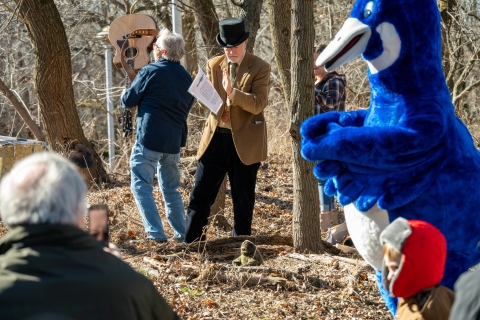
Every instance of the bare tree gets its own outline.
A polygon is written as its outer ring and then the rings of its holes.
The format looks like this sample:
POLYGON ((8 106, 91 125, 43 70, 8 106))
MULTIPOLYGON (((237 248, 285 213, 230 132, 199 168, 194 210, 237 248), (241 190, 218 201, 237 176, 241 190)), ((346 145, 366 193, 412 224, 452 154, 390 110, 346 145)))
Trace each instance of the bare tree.
POLYGON ((10 89, 3 81, 0 77, 0 92, 2 92, 11 103, 14 107, 23 120, 30 129, 37 140, 41 141, 45 141, 45 136, 42 130, 32 118, 28 109, 10 89))
MULTIPOLYGON (((184 10, 183 13, 183 20, 182 18, 185 43, 185 52, 186 50, 185 59, 185 67, 188 72, 192 74, 197 71, 198 65, 198 61, 195 35, 196 31, 195 24, 195 18, 194 14, 192 10, 184 10)), ((191 0, 185 0, 186 4, 190 4, 191 0)))
POLYGON ((290 68, 291 62, 291 55, 290 50, 285 50, 285 45, 290 43, 291 31, 290 32, 291 16, 291 0, 267 0, 267 3, 269 19, 275 58, 278 71, 282 85, 285 101, 290 102, 291 88, 290 84, 291 78, 290 68))
POLYGON ((455 0, 440 0, 440 9, 442 21, 443 53, 444 72, 446 76, 447 84, 451 93, 453 103, 457 114, 465 121, 469 123, 474 115, 478 116, 474 101, 468 102, 468 97, 476 88, 480 87, 480 78, 478 65, 478 61, 480 53, 480 15, 479 15, 476 1, 470 2, 459 2, 455 0))
POLYGON ((219 32, 218 17, 212 0, 190 0, 190 4, 191 4, 195 11, 195 17, 200 30, 203 41, 209 57, 212 57, 219 54, 223 54, 223 50, 219 47, 216 41, 216 36, 219 32))
POLYGON ((318 183, 312 172, 313 164, 303 159, 300 153, 300 138, 299 128, 302 122, 309 117, 313 116, 314 94, 313 63, 313 44, 314 40, 313 13, 313 0, 292 0, 292 17, 291 28, 292 32, 291 43, 291 68, 292 72, 291 81, 291 97, 290 101, 291 115, 291 123, 290 132, 292 140, 293 181, 294 189, 293 218, 293 235, 295 250, 302 252, 306 250, 316 253, 323 253, 321 238, 319 214, 319 206, 318 183))
POLYGON ((21 0, 15 0, 19 14, 25 25, 35 52, 35 63, 33 76, 35 85, 36 95, 40 106, 41 118, 45 128, 47 140, 52 149, 61 152, 69 151, 79 144, 89 147, 94 157, 94 164, 90 171, 92 178, 97 181, 108 181, 108 176, 103 167, 102 161, 85 137, 83 131, 77 111, 72 84, 72 73, 70 49, 64 27, 59 13, 53 1, 21 0))
POLYGON ((241 4, 234 0, 231 0, 232 4, 238 9, 234 11, 234 16, 241 17, 245 19, 245 29, 250 32, 249 39, 247 46, 247 51, 253 52, 254 47, 257 33, 260 26, 260 15, 262 7, 263 0, 244 0, 241 4))

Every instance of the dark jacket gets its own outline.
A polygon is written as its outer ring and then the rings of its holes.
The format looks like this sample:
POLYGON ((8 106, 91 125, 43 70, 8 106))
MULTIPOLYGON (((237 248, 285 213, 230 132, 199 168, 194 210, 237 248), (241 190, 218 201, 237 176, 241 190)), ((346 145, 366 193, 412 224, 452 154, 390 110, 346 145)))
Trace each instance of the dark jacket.
POLYGON ((160 295, 150 280, 138 273, 118 258, 107 252, 89 235, 76 227, 63 225, 43 225, 17 226, 0 240, 0 319, 78 319, 178 319, 171 308, 160 295))
POLYGON ((187 137, 187 118, 194 100, 188 89, 192 82, 192 78, 179 62, 175 62, 160 58, 157 62, 149 64, 140 70, 131 85, 122 98, 121 103, 123 108, 130 108, 138 106, 137 128, 136 140, 147 149, 158 152, 172 154, 180 153, 180 148, 185 146, 187 137))
POLYGON ((455 292, 456 298, 450 314, 450 320, 480 320, 480 268, 472 272, 469 271, 461 275, 455 284, 455 292))

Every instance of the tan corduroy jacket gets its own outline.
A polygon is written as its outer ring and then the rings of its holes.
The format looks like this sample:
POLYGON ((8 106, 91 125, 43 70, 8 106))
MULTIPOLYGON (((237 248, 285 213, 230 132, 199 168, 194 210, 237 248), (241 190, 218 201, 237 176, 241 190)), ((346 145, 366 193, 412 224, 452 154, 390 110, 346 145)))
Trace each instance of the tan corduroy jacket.
MULTIPOLYGON (((266 124, 263 111, 267 104, 270 74, 270 66, 267 62, 252 54, 246 52, 241 64, 237 69, 235 82, 232 84, 233 91, 229 98, 230 117, 233 139, 237 153, 244 164, 248 165, 260 162, 265 160, 267 156, 267 137, 266 124)), ((222 85, 222 69, 227 68, 228 62, 225 54, 208 60, 206 74, 224 102, 224 104, 217 115, 211 112, 206 122, 205 126, 198 150, 197 155, 197 159, 201 158, 207 148, 220 121, 224 106, 227 100, 227 95, 222 85)))
POLYGON ((455 298, 454 292, 448 288, 443 286, 437 286, 431 290, 430 294, 427 299, 422 308, 419 310, 418 302, 415 296, 405 299, 399 299, 397 309, 396 320, 448 320, 451 308, 455 298))

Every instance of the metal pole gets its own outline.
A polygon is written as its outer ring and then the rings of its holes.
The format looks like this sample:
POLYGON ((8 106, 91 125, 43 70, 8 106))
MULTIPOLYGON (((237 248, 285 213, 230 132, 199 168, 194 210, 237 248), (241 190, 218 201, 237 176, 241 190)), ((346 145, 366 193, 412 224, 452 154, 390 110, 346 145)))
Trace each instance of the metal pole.
POLYGON ((113 103, 111 91, 112 85, 112 59, 110 45, 105 43, 104 45, 105 51, 105 58, 106 80, 106 87, 107 109, 108 144, 109 156, 109 166, 110 170, 113 170, 115 151, 115 146, 114 139, 115 141, 114 130, 113 107, 113 103))
POLYGON ((172 22, 173 32, 177 33, 183 36, 182 32, 182 23, 181 12, 178 10, 177 5, 178 1, 177 0, 173 0, 172 3, 172 22))

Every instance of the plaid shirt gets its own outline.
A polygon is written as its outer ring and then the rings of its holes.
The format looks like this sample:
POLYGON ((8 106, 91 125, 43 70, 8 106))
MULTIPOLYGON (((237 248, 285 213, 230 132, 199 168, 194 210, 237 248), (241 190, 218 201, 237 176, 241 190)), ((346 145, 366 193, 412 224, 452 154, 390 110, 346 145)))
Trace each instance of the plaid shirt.
POLYGON ((346 79, 344 75, 341 75, 335 72, 327 73, 324 78, 320 82, 315 85, 315 100, 314 113, 315 115, 330 111, 344 111, 345 109, 346 92, 345 87, 346 83, 346 79))

